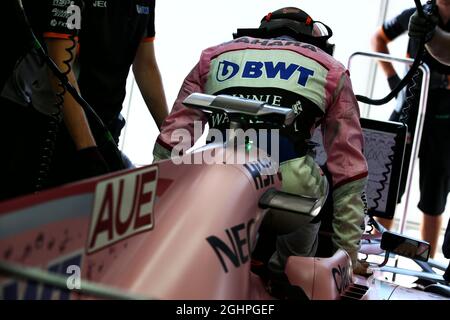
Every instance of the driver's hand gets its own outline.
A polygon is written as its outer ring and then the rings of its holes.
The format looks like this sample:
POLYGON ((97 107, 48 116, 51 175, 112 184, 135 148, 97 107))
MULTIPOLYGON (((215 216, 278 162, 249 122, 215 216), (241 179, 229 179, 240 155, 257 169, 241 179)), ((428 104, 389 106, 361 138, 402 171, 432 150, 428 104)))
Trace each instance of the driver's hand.
POLYGON ((367 277, 373 274, 373 270, 369 268, 369 263, 365 261, 361 260, 357 260, 355 264, 353 266, 353 272, 355 275, 359 275, 367 277))
POLYGON ((433 36, 436 27, 439 19, 436 15, 432 14, 427 14, 423 17, 418 14, 417 9, 410 19, 408 29, 408 35, 412 38, 420 39, 424 38, 426 42, 430 41, 433 36))

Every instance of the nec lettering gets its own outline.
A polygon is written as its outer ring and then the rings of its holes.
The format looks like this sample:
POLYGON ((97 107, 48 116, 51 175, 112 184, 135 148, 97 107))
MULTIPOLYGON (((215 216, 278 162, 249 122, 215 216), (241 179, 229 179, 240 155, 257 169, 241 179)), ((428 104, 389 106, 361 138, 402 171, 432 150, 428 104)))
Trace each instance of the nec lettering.
POLYGON ((103 1, 99 0, 98 1, 94 1, 93 6, 93 7, 100 8, 107 8, 107 1, 103 1))
POLYGON ((340 295, 352 282, 348 266, 340 267, 342 266, 338 265, 338 268, 333 268, 332 271, 332 275, 337 289, 340 295))
POLYGON ((231 244, 232 248, 220 238, 215 236, 211 236, 206 239, 211 246, 218 257, 224 271, 228 273, 227 265, 225 262, 224 255, 237 268, 249 261, 251 250, 251 228, 254 223, 254 219, 250 219, 245 225, 244 223, 237 225, 225 230, 229 241, 231 244))
POLYGON ((93 216, 94 227, 91 231, 88 252, 103 248, 117 241, 130 236, 141 231, 152 228, 153 224, 153 208, 156 189, 157 173, 155 166, 148 171, 138 174, 129 174, 118 178, 114 178, 104 182, 102 186, 97 187, 95 205, 93 216))
POLYGON ((278 62, 275 66, 273 62, 269 62, 247 61, 242 74, 242 78, 260 78, 263 74, 263 68, 268 79, 272 79, 276 78, 279 74, 279 78, 283 80, 289 80, 294 74, 297 70, 299 73, 298 79, 297 83, 304 87, 308 81, 309 77, 314 75, 314 71, 312 70, 296 64, 289 64, 287 67, 285 62, 278 62))

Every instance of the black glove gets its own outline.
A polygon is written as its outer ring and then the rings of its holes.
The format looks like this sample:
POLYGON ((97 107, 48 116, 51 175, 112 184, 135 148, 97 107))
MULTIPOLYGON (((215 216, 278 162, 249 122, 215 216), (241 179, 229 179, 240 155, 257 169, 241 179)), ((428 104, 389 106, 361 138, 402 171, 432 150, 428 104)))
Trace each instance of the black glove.
POLYGON ((438 16, 434 14, 427 14, 423 17, 418 14, 417 9, 416 12, 410 17, 408 29, 408 33, 409 37, 417 39, 425 39, 425 43, 431 40, 434 34, 437 25, 439 20, 438 16))
POLYGON ((81 179, 102 175, 107 173, 110 171, 106 162, 96 146, 90 147, 82 149, 77 152, 77 158, 78 178, 81 179))
POLYGON ((392 90, 402 81, 396 73, 395 74, 391 76, 387 79, 390 89, 392 90))

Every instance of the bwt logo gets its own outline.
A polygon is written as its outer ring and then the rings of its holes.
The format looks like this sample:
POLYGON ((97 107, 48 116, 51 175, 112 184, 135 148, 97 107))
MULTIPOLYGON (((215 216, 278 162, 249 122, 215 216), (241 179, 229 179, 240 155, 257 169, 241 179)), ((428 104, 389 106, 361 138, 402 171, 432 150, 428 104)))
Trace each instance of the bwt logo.
POLYGON ((216 77, 216 79, 220 82, 222 82, 228 80, 232 78, 238 73, 239 69, 239 65, 235 63, 224 60, 224 61, 220 62, 216 77))
MULTIPOLYGON (((297 83, 302 86, 305 87, 309 78, 314 75, 314 70, 298 65, 294 63, 288 64, 284 62, 278 62, 275 64, 271 61, 262 62, 258 61, 248 61, 243 64, 241 75, 241 78, 254 79, 265 77, 268 79, 290 80, 292 77, 297 76, 297 83)), ((239 73, 241 66, 233 62, 225 60, 220 62, 216 75, 216 81, 223 82, 232 79, 239 73)))

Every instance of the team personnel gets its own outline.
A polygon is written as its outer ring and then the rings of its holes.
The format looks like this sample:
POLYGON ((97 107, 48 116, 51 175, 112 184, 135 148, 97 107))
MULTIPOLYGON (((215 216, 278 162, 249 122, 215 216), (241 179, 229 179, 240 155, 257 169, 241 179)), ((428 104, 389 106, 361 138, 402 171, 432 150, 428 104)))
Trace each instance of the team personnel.
MULTIPOLYGON (((159 128, 168 113, 161 77, 155 57, 154 46, 155 28, 154 24, 155 12, 155 0, 78 0, 74 1, 62 0, 48 0, 44 1, 24 0, 24 7, 35 31, 44 40, 49 54, 63 72, 66 72, 72 84, 77 87, 82 96, 94 109, 111 133, 117 144, 125 122, 120 114, 126 93, 126 82, 131 65, 137 83, 149 110, 159 128)), ((79 164, 77 154, 84 153, 84 159, 95 161, 98 159, 97 143, 111 171, 119 167, 114 161, 107 148, 101 149, 104 145, 92 119, 88 119, 80 106, 67 92, 64 97, 64 105, 63 112, 65 125, 58 137, 56 152, 52 168, 54 182, 59 183, 67 182, 81 178, 70 174, 69 168, 75 167, 79 164)), ((55 85, 56 91, 60 89, 55 85)))
MULTIPOLYGON (((425 45, 429 53, 436 59, 443 64, 450 65, 450 33, 444 31, 437 25, 439 21, 438 17, 433 15, 420 16, 416 11, 410 18, 408 33, 411 38, 423 39, 427 40, 425 45)), ((446 258, 450 259, 450 219, 449 221, 446 230, 442 247, 442 252, 446 258)), ((450 264, 443 276, 446 281, 450 283, 450 264)))
MULTIPOLYGON (((331 56, 331 46, 327 40, 332 34, 330 28, 322 32, 308 14, 297 8, 284 8, 268 14, 262 20, 259 28, 238 30, 237 39, 204 50, 198 63, 186 78, 170 114, 164 122, 154 150, 155 159, 169 158, 174 144, 171 140, 171 134, 182 127, 192 133, 192 145, 194 141, 193 122, 200 121, 204 124, 208 120, 206 115, 184 107, 182 101, 191 93, 198 92, 216 95, 223 94, 245 97, 260 96, 266 97, 270 103, 294 109, 297 113, 296 124, 280 132, 280 144, 284 144, 280 151, 280 167, 283 177, 283 191, 291 193, 322 197, 326 191, 326 179, 309 153, 307 142, 316 126, 321 122, 324 134, 324 144, 328 157, 328 168, 332 175, 334 207, 333 242, 336 248, 343 248, 351 256, 355 272, 364 273, 368 270, 357 260, 364 214, 364 206, 361 197, 366 182, 367 166, 362 150, 363 138, 359 121, 359 111, 347 70, 331 56)), ((320 224, 307 223, 297 214, 295 219, 290 219, 290 231, 277 237, 277 250, 270 259, 269 267, 275 274, 283 272, 287 257, 293 255, 314 256, 317 246, 317 232, 320 224)), ((226 129, 227 122, 215 123, 217 129, 226 129)))
MULTIPOLYGON (((427 110, 421 142, 419 155, 420 161, 420 200, 418 207, 423 213, 421 228, 422 238, 432 244, 432 252, 430 256, 434 257, 438 243, 439 231, 442 224, 442 214, 445 208, 447 195, 450 189, 450 146, 448 142, 450 138, 450 87, 449 83, 450 67, 440 63, 426 50, 423 60, 430 67, 431 73, 427 110)), ((410 8, 383 24, 373 37, 373 49, 379 52, 389 53, 388 43, 407 31, 409 22, 415 11, 415 8, 410 8)), ((433 12, 440 28, 445 31, 450 31, 450 0, 437 0, 437 12, 433 12)), ((387 77, 391 88, 399 82, 399 78, 392 64, 382 61, 381 65, 387 77)), ((409 57, 415 57, 418 52, 418 38, 411 38, 408 43, 408 53, 409 57)), ((413 133, 417 114, 417 105, 410 109, 409 121, 408 125, 413 133)), ((411 143, 403 163, 408 164, 411 153, 411 143)), ((401 111, 394 111, 391 120, 396 120, 400 118, 401 111)), ((406 165, 402 179, 403 191, 405 183, 408 165, 406 165)), ((389 220, 381 221, 389 228, 393 222, 389 220)), ((401 100, 401 108, 405 107, 405 101, 401 100)))
POLYGON ((434 15, 427 15, 423 17, 416 12, 411 16, 408 29, 408 34, 411 38, 415 38, 419 39, 423 38, 427 41, 425 45, 429 53, 437 60, 443 64, 450 65, 450 34, 442 29, 437 25, 439 22, 439 18, 434 15))

